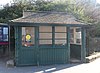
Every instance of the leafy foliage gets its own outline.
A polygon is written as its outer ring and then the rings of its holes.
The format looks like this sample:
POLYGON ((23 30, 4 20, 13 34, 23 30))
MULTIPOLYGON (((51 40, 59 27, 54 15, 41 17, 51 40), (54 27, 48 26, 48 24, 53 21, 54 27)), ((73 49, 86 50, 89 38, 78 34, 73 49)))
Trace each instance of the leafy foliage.
POLYGON ((94 16, 95 8, 94 10, 92 6, 92 8, 90 6, 90 4, 82 1, 78 2, 75 0, 68 0, 62 1, 64 2, 58 1, 54 2, 53 0, 46 0, 48 1, 42 0, 12 0, 14 1, 14 5, 10 6, 8 6, 6 5, 3 10, 0 10, 0 22, 7 22, 9 20, 17 18, 22 16, 22 14, 23 10, 27 10, 38 11, 58 11, 62 12, 61 11, 65 12, 65 11, 70 13, 74 15, 77 19, 85 23, 93 23, 97 20, 95 20, 95 14, 94 16), (88 10, 90 7, 91 9, 91 10, 88 10))
POLYGON ((8 22, 8 21, 22 16, 23 9, 22 11, 23 7, 20 5, 14 5, 12 6, 5 6, 4 9, 0 10, 0 22, 8 22))

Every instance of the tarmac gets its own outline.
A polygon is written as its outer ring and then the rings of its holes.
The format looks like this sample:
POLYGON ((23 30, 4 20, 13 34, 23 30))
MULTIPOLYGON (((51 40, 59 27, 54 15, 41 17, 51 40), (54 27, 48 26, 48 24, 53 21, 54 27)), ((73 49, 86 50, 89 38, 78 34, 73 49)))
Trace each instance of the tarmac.
POLYGON ((90 63, 86 63, 80 64, 79 63, 73 64, 64 64, 56 65, 42 66, 31 66, 17 67, 16 66, 11 68, 10 68, 6 66, 6 62, 2 60, 0 60, 0 73, 100 73, 100 58, 99 58, 94 61, 90 63))

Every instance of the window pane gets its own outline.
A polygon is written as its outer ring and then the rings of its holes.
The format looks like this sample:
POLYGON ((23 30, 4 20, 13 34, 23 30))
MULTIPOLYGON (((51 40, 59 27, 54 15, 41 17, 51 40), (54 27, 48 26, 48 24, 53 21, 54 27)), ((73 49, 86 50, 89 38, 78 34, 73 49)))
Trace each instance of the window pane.
POLYGON ((50 26, 40 26, 39 28, 39 32, 52 32, 52 27, 50 26))
POLYGON ((32 46, 34 45, 35 36, 34 38, 34 27, 22 27, 22 46, 29 46, 27 47, 32 46))
POLYGON ((42 44, 46 45, 49 44, 47 45, 52 44, 52 27, 50 26, 40 26, 39 29, 39 40, 40 38, 39 43, 40 45, 44 45, 42 44))
POLYGON ((75 30, 77 30, 76 33, 76 42, 77 44, 81 44, 81 38, 82 40, 81 35, 81 29, 79 28, 77 29, 75 30))
POLYGON ((41 39, 52 39, 52 33, 39 33, 40 40, 41 39))
POLYGON ((76 43, 82 44, 81 43, 81 39, 76 39, 76 43))
POLYGON ((55 40, 55 44, 66 45, 66 40, 55 40))
POLYGON ((66 33, 55 33, 55 39, 58 38, 66 38, 66 36, 67 38, 66 33))
POLYGON ((52 44, 52 40, 39 40, 39 43, 40 45, 45 44, 52 44))
POLYGON ((3 27, 3 41, 8 41, 8 27, 3 27))
POLYGON ((73 44, 81 44, 81 28, 77 27, 74 27, 70 28, 70 35, 71 33, 70 39, 70 43, 73 44))
POLYGON ((66 32, 66 27, 63 26, 59 27, 61 26, 56 26, 55 28, 55 32, 66 32))
POLYGON ((74 34, 74 28, 70 28, 70 43, 73 44, 74 42, 74 36, 75 32, 74 34))

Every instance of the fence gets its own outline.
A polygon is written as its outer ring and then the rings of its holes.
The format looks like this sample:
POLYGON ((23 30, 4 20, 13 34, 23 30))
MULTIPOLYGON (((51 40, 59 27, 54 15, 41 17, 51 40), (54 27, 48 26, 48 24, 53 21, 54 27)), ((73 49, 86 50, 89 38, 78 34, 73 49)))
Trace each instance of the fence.
POLYGON ((95 34, 91 32, 91 28, 90 30, 87 30, 86 43, 87 52, 87 56, 92 54, 96 52, 100 52, 100 37, 95 37, 88 34, 90 34, 94 35, 95 34))

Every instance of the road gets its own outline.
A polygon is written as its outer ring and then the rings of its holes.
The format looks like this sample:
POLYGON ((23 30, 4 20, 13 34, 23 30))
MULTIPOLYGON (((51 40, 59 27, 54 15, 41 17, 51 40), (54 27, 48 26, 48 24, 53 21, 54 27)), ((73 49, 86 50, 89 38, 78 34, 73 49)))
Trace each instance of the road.
POLYGON ((68 64, 58 65, 44 66, 33 66, 25 67, 21 67, 7 68, 4 62, 0 61, 0 73, 100 73, 100 66, 99 68, 100 64, 100 58, 99 58, 94 61, 90 63, 80 64, 68 64))

